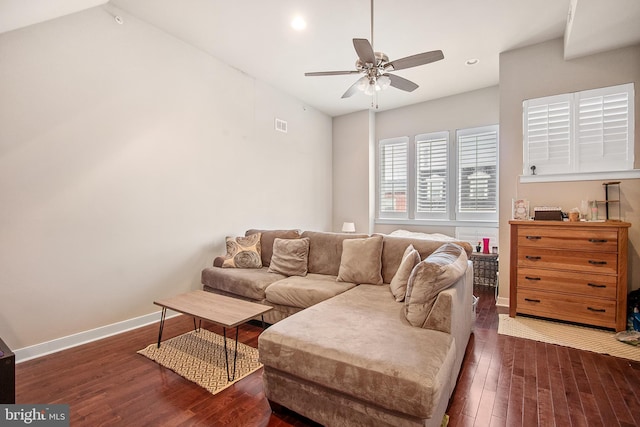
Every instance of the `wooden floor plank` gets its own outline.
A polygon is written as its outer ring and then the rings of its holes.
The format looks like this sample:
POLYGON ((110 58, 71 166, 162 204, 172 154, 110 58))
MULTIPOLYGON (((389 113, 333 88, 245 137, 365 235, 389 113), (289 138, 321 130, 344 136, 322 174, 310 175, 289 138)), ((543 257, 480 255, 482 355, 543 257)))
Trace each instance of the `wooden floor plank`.
MULTIPOLYGON (((553 426, 603 425, 628 427, 640 425, 640 363, 497 334, 498 313, 507 311, 495 307, 494 287, 476 286, 473 292, 480 297, 476 311, 476 322, 456 388, 449 404, 450 426, 507 427, 528 425, 553 426)), ((71 426, 159 426, 199 426, 222 425, 249 427, 307 427, 318 425, 290 411, 272 412, 262 390, 262 369, 216 395, 212 394, 135 352, 158 339, 156 324, 19 364, 16 368, 16 398, 18 403, 69 403, 71 410, 71 426)), ((193 327, 192 320, 184 315, 167 320, 163 334, 165 339, 184 333, 193 327)), ((240 327, 240 341, 255 348, 262 327, 251 323, 240 327)), ((206 329, 222 334, 221 328, 205 324, 206 329)))

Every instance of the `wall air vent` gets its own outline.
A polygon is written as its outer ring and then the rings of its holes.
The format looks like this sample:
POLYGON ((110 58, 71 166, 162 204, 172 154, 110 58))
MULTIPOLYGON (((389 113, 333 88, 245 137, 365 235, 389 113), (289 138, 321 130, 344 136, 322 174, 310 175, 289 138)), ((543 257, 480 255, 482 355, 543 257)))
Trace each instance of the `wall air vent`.
POLYGON ((285 133, 287 133, 287 122, 281 119, 277 118, 275 118, 275 130, 285 133))

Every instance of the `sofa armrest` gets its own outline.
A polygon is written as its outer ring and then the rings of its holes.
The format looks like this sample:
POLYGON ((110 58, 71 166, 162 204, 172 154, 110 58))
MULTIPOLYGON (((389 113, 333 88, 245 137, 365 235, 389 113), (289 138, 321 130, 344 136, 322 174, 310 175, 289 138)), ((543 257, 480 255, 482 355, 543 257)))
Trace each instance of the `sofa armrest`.
POLYGON ((423 326, 425 328, 436 330, 462 337, 469 334, 471 330, 472 314, 473 270, 472 262, 468 260, 468 267, 463 276, 450 287, 438 294, 436 301, 423 326))

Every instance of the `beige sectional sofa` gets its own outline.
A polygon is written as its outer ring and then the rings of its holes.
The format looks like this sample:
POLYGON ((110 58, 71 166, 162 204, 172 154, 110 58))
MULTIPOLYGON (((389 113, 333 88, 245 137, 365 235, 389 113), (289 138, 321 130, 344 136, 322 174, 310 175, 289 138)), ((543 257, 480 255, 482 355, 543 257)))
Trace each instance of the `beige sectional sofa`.
POLYGON ((467 259, 472 247, 467 243, 446 244, 442 241, 389 236, 286 230, 248 230, 247 235, 260 234, 260 268, 223 268, 224 258, 216 258, 213 267, 202 270, 203 289, 273 306, 268 322, 273 324, 259 336, 260 359, 264 366, 263 381, 266 395, 273 406, 281 405, 326 426, 439 426, 456 383, 472 327, 472 264, 467 259), (272 250, 289 239, 303 239, 308 246, 306 274, 291 276, 273 271, 272 261, 280 265, 280 254, 272 250), (368 272, 374 273, 361 283, 357 278, 368 272), (425 305, 424 298, 432 300, 425 305))

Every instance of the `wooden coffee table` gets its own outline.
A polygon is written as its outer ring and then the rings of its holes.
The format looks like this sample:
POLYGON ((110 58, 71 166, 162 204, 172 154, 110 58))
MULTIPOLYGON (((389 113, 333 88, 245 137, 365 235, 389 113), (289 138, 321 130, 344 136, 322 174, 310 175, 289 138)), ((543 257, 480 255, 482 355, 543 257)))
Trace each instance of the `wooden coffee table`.
POLYGON ((160 348, 163 330, 167 309, 192 316, 194 320, 194 328, 198 331, 200 326, 196 327, 196 318, 200 321, 205 320, 223 327, 225 359, 228 381, 235 380, 238 339, 238 330, 240 325, 258 316, 262 316, 264 328, 264 313, 273 309, 272 307, 212 293, 201 290, 197 290, 165 299, 154 301, 154 304, 162 307, 161 319, 159 329, 158 348, 160 348), (226 328, 236 327, 233 375, 230 374, 229 359, 227 353, 226 328))

